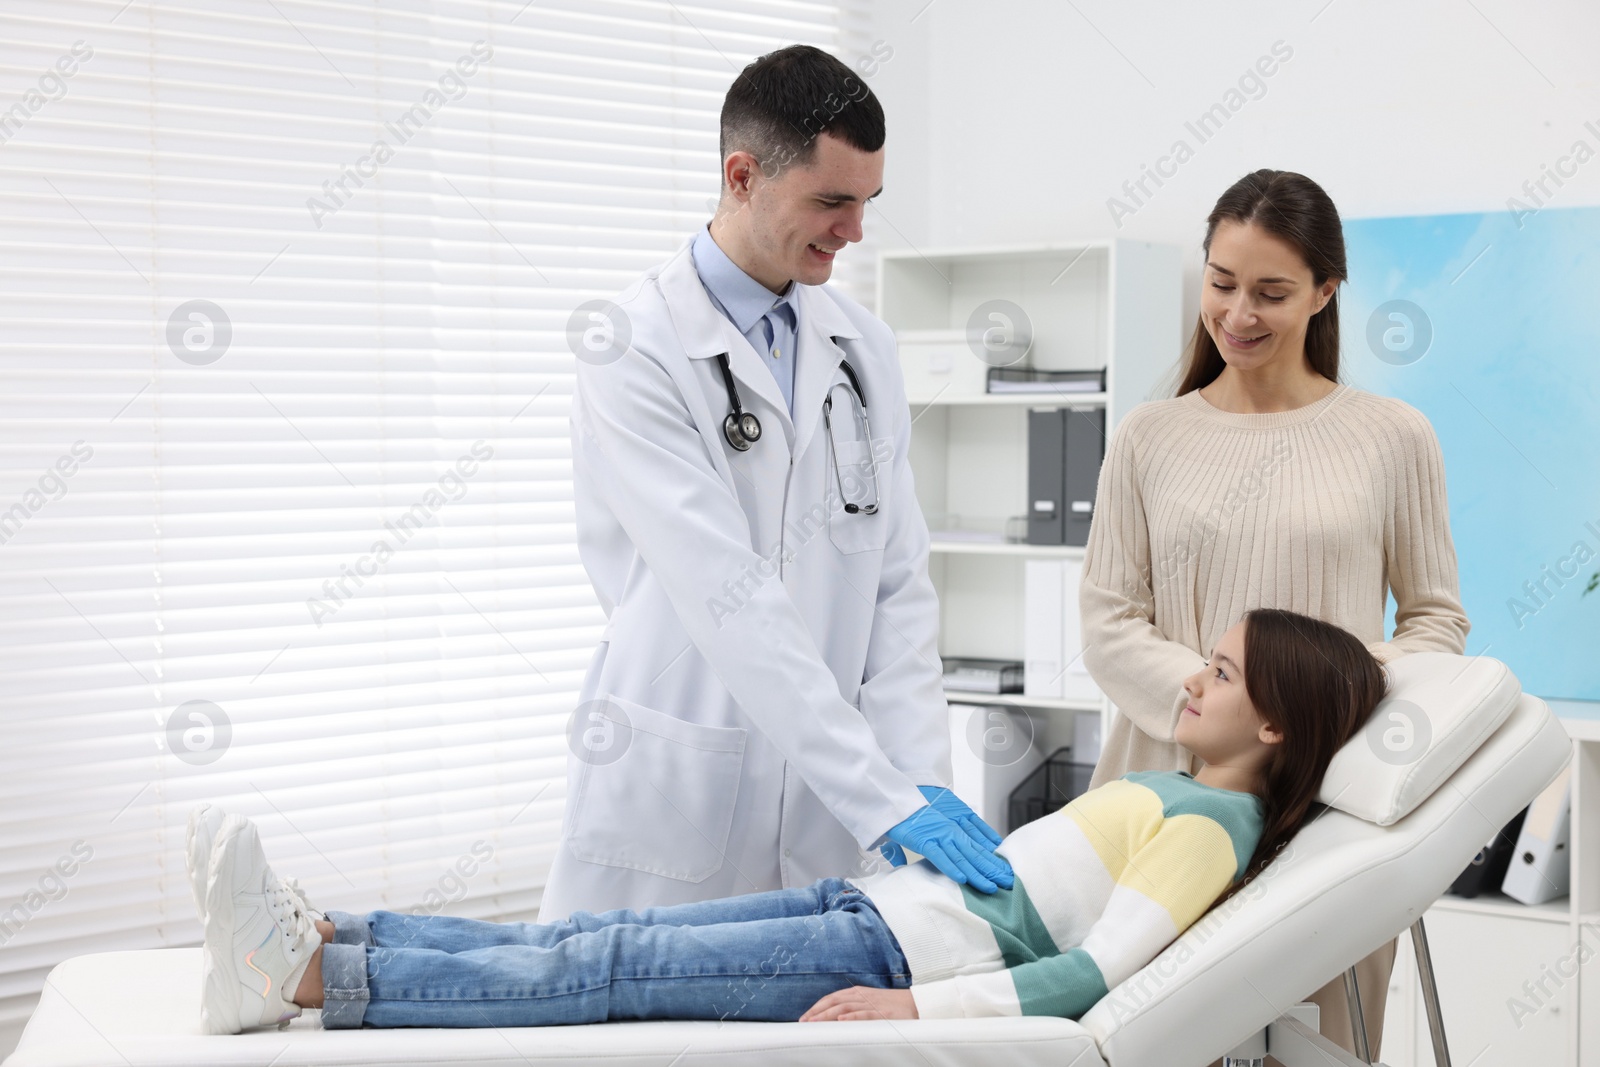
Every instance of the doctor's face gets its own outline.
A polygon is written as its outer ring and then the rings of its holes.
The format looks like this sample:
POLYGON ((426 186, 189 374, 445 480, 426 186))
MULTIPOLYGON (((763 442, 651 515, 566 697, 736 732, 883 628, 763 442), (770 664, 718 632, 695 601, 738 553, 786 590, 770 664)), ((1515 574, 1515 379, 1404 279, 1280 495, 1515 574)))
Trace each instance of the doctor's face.
POLYGON ((1204 270, 1201 300, 1201 319, 1227 365, 1249 371, 1282 357, 1297 366, 1303 358, 1305 338, 1310 318, 1326 304, 1338 285, 1333 278, 1316 287, 1311 270, 1298 250, 1291 244, 1252 223, 1223 220, 1214 231, 1204 270))
POLYGON ((819 136, 810 163, 785 166, 770 180, 756 168, 746 184, 730 192, 744 203, 727 217, 728 224, 739 229, 755 278, 775 291, 781 291, 791 279, 812 286, 829 280, 836 254, 848 244, 862 240, 865 203, 881 192, 885 150, 866 153, 825 132, 819 136))

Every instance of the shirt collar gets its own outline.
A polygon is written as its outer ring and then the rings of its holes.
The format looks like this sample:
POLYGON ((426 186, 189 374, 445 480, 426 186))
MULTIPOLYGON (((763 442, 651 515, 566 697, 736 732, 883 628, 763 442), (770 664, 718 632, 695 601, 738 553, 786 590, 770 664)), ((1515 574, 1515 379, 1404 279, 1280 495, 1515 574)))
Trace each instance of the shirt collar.
POLYGON ((708 226, 703 226, 696 234, 691 247, 693 262, 702 283, 741 334, 746 333, 768 312, 781 305, 787 305, 792 316, 794 311, 791 299, 796 291, 796 283, 792 281, 783 295, 775 294, 732 261, 710 235, 708 226))

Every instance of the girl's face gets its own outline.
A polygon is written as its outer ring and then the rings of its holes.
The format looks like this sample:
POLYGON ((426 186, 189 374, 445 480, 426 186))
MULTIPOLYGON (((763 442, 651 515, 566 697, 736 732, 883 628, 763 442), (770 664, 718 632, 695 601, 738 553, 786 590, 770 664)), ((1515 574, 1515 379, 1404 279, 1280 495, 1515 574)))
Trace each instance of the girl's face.
POLYGON ((1296 247, 1253 224, 1224 219, 1215 229, 1204 269, 1201 299, 1201 319, 1227 365, 1248 371, 1282 358, 1297 362, 1303 358, 1304 342, 1310 318, 1324 307, 1338 286, 1331 277, 1321 287, 1314 285, 1311 271, 1296 247))
POLYGON ((1266 759, 1268 747, 1280 741, 1283 735, 1259 716, 1245 689, 1244 674, 1246 622, 1238 621, 1217 641, 1208 664, 1184 681, 1184 688, 1190 697, 1188 707, 1180 714, 1174 740, 1209 764, 1253 768, 1266 759))

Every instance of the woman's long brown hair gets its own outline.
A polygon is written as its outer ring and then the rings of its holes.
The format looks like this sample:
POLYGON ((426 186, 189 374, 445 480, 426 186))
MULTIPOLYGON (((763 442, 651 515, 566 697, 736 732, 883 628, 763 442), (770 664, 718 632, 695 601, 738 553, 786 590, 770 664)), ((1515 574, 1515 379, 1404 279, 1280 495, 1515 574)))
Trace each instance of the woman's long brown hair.
MULTIPOLYGON (((1207 257, 1217 228, 1223 220, 1254 224, 1297 248, 1319 287, 1331 277, 1341 283, 1348 278, 1344 238, 1337 209, 1321 187, 1302 174, 1263 168, 1247 175, 1223 192, 1208 217, 1203 247, 1207 257)), ((1304 350, 1311 369, 1334 383, 1339 380, 1339 332, 1338 291, 1308 322, 1304 350)), ((1225 363, 1201 316, 1197 321, 1185 355, 1183 375, 1176 394, 1180 396, 1209 384, 1221 374, 1225 363)))
POLYGON ((1244 680, 1247 696, 1262 719, 1282 734, 1253 790, 1262 800, 1264 815, 1263 833, 1242 877, 1216 903, 1228 899, 1251 881, 1273 860, 1300 828, 1319 791, 1328 766, 1337 750, 1362 730, 1388 689, 1381 666, 1361 641, 1342 628, 1296 612, 1261 607, 1246 613, 1244 680))

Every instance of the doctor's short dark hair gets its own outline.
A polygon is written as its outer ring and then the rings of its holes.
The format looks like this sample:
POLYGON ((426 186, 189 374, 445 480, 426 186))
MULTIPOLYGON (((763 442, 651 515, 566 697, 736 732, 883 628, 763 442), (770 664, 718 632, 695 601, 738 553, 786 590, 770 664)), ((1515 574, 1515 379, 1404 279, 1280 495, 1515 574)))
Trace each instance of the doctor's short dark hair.
POLYGON ((884 116, 880 103, 859 75, 833 55, 809 45, 791 45, 758 58, 745 67, 727 92, 720 116, 720 158, 723 162, 734 151, 746 151, 754 155, 765 177, 772 179, 790 164, 808 165, 814 155, 817 136, 826 131, 859 151, 874 152, 883 146, 886 137, 884 116))

